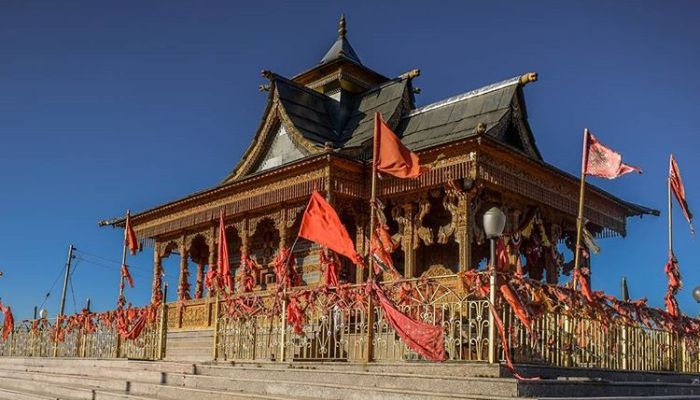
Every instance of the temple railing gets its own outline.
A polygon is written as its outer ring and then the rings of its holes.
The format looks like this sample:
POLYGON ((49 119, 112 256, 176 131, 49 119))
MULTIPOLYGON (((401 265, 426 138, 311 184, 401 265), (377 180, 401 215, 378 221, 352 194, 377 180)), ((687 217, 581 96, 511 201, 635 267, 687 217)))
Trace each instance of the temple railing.
MULTIPOLYGON (((256 306, 259 310, 251 312, 230 312, 242 306, 235 302, 228 304, 222 300, 213 312, 217 315, 215 342, 215 357, 226 360, 311 361, 370 361, 393 362, 423 359, 409 348, 387 322, 382 308, 362 297, 364 286, 356 285, 343 288, 360 300, 347 302, 348 295, 337 295, 335 288, 325 289, 311 296, 312 300, 303 304, 304 320, 300 330, 295 331, 285 315, 288 298, 272 293, 262 293, 242 296, 251 307, 256 306), (367 312, 369 304, 372 308, 372 316, 367 312)), ((676 331, 659 326, 651 327, 615 318, 601 320, 579 316, 559 306, 533 317, 531 329, 526 329, 507 301, 499 299, 498 308, 506 340, 497 340, 497 353, 500 361, 506 361, 505 346, 514 364, 531 364, 560 367, 599 368, 616 370, 661 371, 700 373, 700 337, 696 334, 680 334, 676 331)), ((488 361, 488 330, 492 320, 487 299, 469 288, 460 275, 381 283, 382 288, 402 312, 417 320, 443 326, 444 346, 447 361, 488 361)), ((647 308, 656 313, 663 312, 647 308)))
POLYGON ((72 326, 63 321, 57 333, 55 319, 24 320, 17 323, 7 339, 0 344, 0 356, 23 357, 60 357, 83 358, 125 358, 151 360, 162 359, 164 352, 164 325, 162 308, 157 308, 157 314, 153 320, 146 321, 144 328, 135 339, 124 339, 118 333, 116 320, 103 320, 92 314, 92 323, 88 328, 86 325, 72 326))
MULTIPOLYGON (((389 324, 381 307, 369 301, 363 285, 353 285, 344 287, 301 291, 304 320, 296 329, 287 319, 288 296, 279 296, 274 293, 246 295, 243 301, 228 302, 220 301, 219 306, 216 339, 216 355, 219 359, 233 360, 318 361, 378 361, 387 362, 417 360, 422 358, 406 346, 389 324), (247 308, 248 312, 229 312, 236 307, 247 308), (372 316, 367 312, 369 304, 372 308, 372 316)), ((445 350, 449 361, 486 361, 488 347, 489 303, 483 299, 477 299, 459 290, 459 280, 457 275, 427 279, 416 279, 397 282, 385 282, 380 285, 401 311, 414 319, 431 324, 441 324, 445 333, 445 350)))
POLYGON ((597 320, 550 312, 541 316, 534 321, 531 332, 518 320, 509 306, 503 310, 502 316, 507 330, 508 346, 514 362, 521 363, 541 364, 558 367, 600 368, 618 370, 688 372, 700 373, 700 337, 693 335, 681 335, 672 331, 622 323, 610 324, 597 320))
MULTIPOLYGON (((299 361, 394 362, 421 360, 421 356, 407 346, 388 321, 381 306, 368 293, 366 285, 346 285, 339 287, 299 287, 278 291, 273 286, 267 291, 216 297, 161 305, 136 339, 128 340, 120 337, 116 319, 93 317, 94 325, 88 330, 83 325, 65 322, 57 338, 54 320, 18 321, 7 340, 0 342, 0 356, 117 358, 162 359, 165 354, 165 343, 169 332, 200 330, 213 331, 212 358, 217 360, 295 362, 299 361)), ((509 283, 529 313, 529 328, 523 322, 523 309, 514 310, 512 297, 509 302, 499 291, 496 305, 505 340, 496 340, 498 360, 507 361, 505 349, 514 364, 532 364, 557 367, 600 368, 614 370, 659 371, 700 373, 700 322, 690 318, 671 320, 663 311, 647 307, 643 302, 623 302, 607 297, 601 298, 601 304, 587 302, 577 291, 526 280, 514 280, 509 283)), ((488 332, 493 320, 487 296, 488 278, 482 271, 454 275, 384 282, 378 284, 395 307, 410 318, 442 327, 446 360, 488 362, 489 347, 488 332)))

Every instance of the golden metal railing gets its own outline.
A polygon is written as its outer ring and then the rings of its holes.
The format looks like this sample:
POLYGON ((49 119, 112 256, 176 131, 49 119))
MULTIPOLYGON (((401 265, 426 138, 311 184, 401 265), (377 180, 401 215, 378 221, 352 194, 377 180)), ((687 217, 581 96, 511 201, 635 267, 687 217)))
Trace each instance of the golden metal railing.
MULTIPOLYGON (((369 351, 375 361, 396 361, 421 359, 418 355, 407 347, 386 321, 381 307, 373 303, 372 310, 374 317, 371 326, 367 311, 367 302, 362 300, 353 301, 338 295, 338 289, 331 288, 315 295, 313 300, 306 305, 305 319, 300 333, 295 333, 292 327, 285 322, 285 315, 270 313, 278 302, 277 307, 285 310, 287 300, 276 300, 274 293, 257 294, 257 301, 265 311, 253 316, 247 315, 231 315, 221 306, 218 313, 219 319, 216 335, 216 353, 219 358, 227 360, 326 361, 365 361, 369 351)), ((405 304, 401 304, 401 286, 390 282, 382 284, 388 295, 395 298, 400 310, 416 319, 433 324, 441 324, 445 331, 445 350, 449 360, 485 361, 487 357, 488 339, 488 302, 457 291, 460 282, 457 276, 405 281, 411 288, 410 294, 403 297, 405 304)), ((363 292, 364 288, 360 284, 340 289, 363 292)))
POLYGON ((700 373, 700 359, 698 350, 700 338, 691 335, 681 336, 674 332, 664 330, 618 323, 607 325, 601 321, 549 312, 536 319, 530 333, 517 319, 510 308, 506 306, 503 311, 502 316, 506 328, 508 343, 514 362, 525 363, 534 363, 560 367, 577 367, 622 370, 686 372, 700 373))
MULTIPOLYGON (((115 323, 97 321, 95 331, 89 333, 79 328, 70 329, 57 343, 51 323, 43 322, 32 330, 32 320, 17 323, 9 338, 0 344, 0 356, 49 357, 70 357, 163 359, 165 352, 167 332, 206 330, 213 332, 212 359, 229 360, 388 362, 420 360, 421 356, 408 348, 388 323, 380 306, 368 301, 363 284, 339 288, 294 288, 282 293, 272 291, 238 295, 232 298, 212 298, 162 305, 157 316, 135 340, 122 340, 117 333, 115 323), (287 305, 291 298, 300 299, 304 320, 296 327, 287 321, 287 305)), ((627 323, 615 317, 599 320, 589 316, 579 316, 560 306, 538 314, 533 321, 531 330, 526 329, 504 300, 498 306, 507 341, 498 340, 498 356, 503 360, 503 346, 508 348, 514 362, 561 367, 601 368, 619 370, 689 372, 700 373, 700 338, 696 335, 680 335, 659 325, 655 328, 627 323)), ((386 296, 404 313, 417 320, 439 325, 443 328, 445 354, 449 361, 488 361, 490 314, 488 300, 470 291, 460 275, 445 276, 380 283, 386 296)))
POLYGON ((0 356, 29 357, 61 357, 84 358, 125 358, 155 360, 163 357, 165 331, 162 311, 158 310, 158 315, 154 321, 147 322, 142 332, 136 339, 130 340, 123 339, 117 334, 116 321, 108 324, 101 320, 96 320, 94 331, 90 333, 80 326, 70 329, 63 328, 59 339, 56 339, 55 320, 20 321, 16 325, 6 341, 0 343, 0 356))

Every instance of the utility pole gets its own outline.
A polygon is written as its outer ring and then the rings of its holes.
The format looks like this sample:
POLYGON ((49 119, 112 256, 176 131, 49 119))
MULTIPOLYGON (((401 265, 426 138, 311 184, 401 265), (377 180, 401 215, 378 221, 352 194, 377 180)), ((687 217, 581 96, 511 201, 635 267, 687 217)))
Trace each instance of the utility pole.
MULTIPOLYGON (((74 246, 70 243, 68 251, 68 255, 66 263, 64 281, 59 311, 57 317, 56 326, 58 327, 60 320, 64 313, 65 304, 67 288, 68 283, 70 275, 71 263, 73 258, 73 254, 74 246)), ((56 329, 56 335, 54 347, 54 357, 56 357, 58 352, 58 335, 59 329, 56 329)))
POLYGON ((65 303, 67 291, 67 287, 70 275, 71 264, 73 257, 73 252, 75 249, 73 245, 69 245, 69 246, 64 279, 63 287, 58 317, 61 317, 64 313, 65 303))

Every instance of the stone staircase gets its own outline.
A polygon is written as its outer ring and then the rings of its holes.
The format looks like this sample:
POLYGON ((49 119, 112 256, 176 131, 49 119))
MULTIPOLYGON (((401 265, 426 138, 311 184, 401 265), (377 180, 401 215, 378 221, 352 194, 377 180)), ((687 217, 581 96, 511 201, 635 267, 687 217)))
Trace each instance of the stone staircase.
POLYGON ((639 398, 664 399, 700 399, 700 375, 652 373, 630 373, 595 370, 569 370, 524 366, 520 370, 530 375, 540 375, 547 378, 536 381, 516 381, 502 366, 477 363, 441 364, 415 363, 388 364, 308 363, 191 363, 167 361, 155 362, 124 360, 15 358, 0 358, 0 399, 34 400, 39 399, 94 400, 209 399, 218 400, 269 399, 307 400, 316 399, 354 400, 501 399, 634 399, 639 398))

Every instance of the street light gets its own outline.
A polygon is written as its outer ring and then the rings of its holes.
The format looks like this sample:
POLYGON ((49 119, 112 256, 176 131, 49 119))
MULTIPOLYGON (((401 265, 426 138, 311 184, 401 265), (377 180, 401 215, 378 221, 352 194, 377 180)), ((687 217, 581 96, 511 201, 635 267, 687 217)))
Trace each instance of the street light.
POLYGON ((40 319, 46 319, 47 315, 47 310, 43 308, 39 311, 39 315, 40 319))
MULTIPOLYGON (((490 279, 489 302, 495 313, 496 291, 496 272, 495 263, 496 257, 495 253, 496 245, 496 239, 502 235, 506 224, 506 216, 498 207, 493 207, 485 212, 483 218, 483 225, 485 234, 490 240, 490 254, 489 265, 490 279)), ((489 328, 489 351, 488 353, 489 363, 496 363, 496 325, 494 319, 490 317, 489 328)))
POLYGON ((696 302, 700 303, 700 286, 698 286, 694 288, 692 293, 693 297, 696 301, 696 302))

